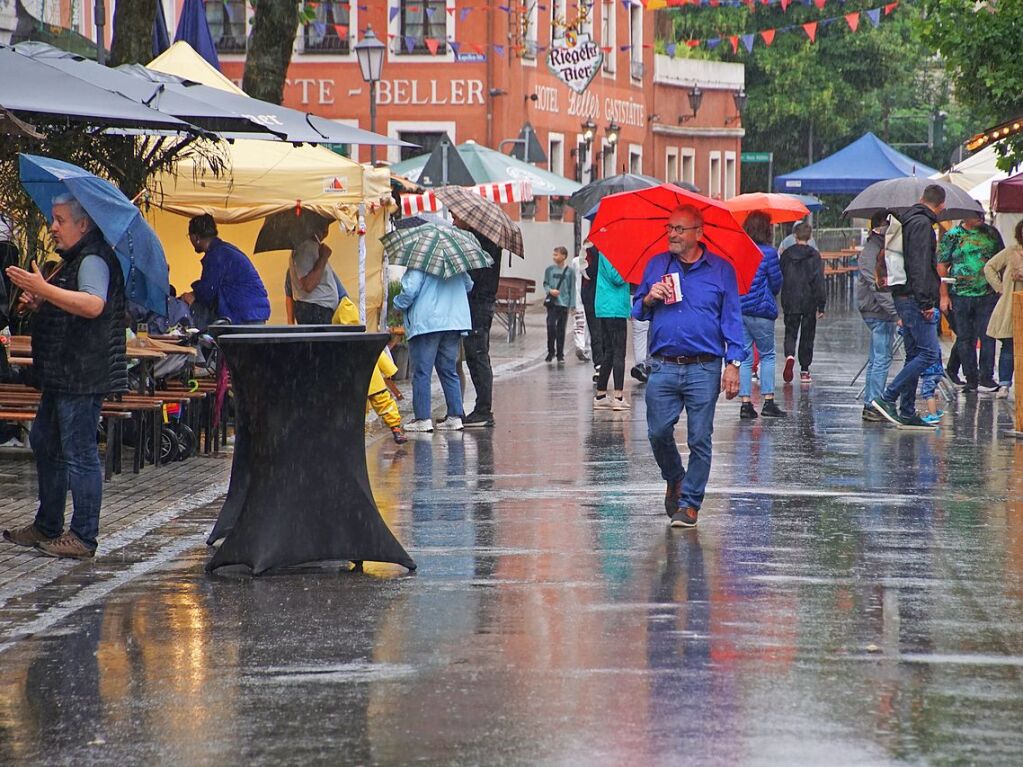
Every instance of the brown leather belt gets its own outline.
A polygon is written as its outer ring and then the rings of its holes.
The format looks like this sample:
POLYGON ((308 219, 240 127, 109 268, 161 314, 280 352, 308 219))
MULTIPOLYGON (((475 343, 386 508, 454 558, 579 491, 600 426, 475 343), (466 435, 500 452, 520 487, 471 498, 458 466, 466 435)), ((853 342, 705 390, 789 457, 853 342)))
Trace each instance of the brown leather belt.
POLYGON ((655 359, 672 364, 683 365, 712 362, 719 361, 722 357, 710 354, 703 354, 692 356, 678 356, 654 355, 655 359))

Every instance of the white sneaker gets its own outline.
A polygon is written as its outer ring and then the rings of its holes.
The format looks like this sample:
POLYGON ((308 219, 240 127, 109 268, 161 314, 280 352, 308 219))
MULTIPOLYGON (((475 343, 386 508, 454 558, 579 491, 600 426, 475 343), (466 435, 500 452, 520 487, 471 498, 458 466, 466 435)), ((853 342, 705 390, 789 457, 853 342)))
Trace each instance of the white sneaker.
POLYGON ((600 398, 594 397, 593 404, 593 410, 610 409, 614 409, 612 399, 613 399, 610 395, 600 398))
POLYGON ((1007 399, 1009 395, 1009 387, 1004 385, 999 387, 995 397, 1002 399, 1007 399))
POLYGON ((433 431, 433 425, 431 419, 415 419, 404 426, 404 431, 409 432, 427 433, 433 431))
POLYGON ((631 409, 631 404, 623 398, 618 398, 614 397, 616 398, 612 398, 612 410, 619 411, 631 409))
POLYGON ((460 431, 464 429, 461 417, 447 417, 447 418, 440 420, 436 423, 436 429, 439 431, 460 431))
POLYGON ((977 389, 979 393, 983 393, 988 394, 996 393, 1000 388, 997 384, 993 383, 987 384, 978 384, 977 389))

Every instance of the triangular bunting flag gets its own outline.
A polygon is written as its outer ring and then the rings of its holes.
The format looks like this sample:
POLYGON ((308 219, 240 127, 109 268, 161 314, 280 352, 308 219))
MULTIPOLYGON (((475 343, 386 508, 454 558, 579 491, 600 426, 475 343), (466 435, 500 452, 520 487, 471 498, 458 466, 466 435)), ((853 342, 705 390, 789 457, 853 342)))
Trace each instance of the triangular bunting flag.
POLYGON ((764 30, 760 33, 766 45, 770 47, 774 40, 776 31, 775 29, 767 29, 769 30, 764 30))
POLYGON ((349 32, 349 26, 345 25, 335 24, 334 29, 339 39, 343 40, 348 38, 349 32))
POLYGON ((718 47, 721 43, 721 38, 711 38, 706 41, 708 50, 712 50, 718 47))
POLYGON ((439 46, 439 40, 432 38, 425 38, 424 42, 432 55, 436 56, 439 46))
POLYGON ((858 26, 860 18, 859 12, 854 12, 845 15, 845 20, 847 21, 848 25, 853 32, 857 31, 858 26))
POLYGON ((498 55, 503 57, 505 54, 505 46, 501 45, 494 44, 494 50, 498 55))
POLYGON ((806 33, 812 43, 815 42, 818 24, 817 22, 810 22, 801 25, 803 29, 806 33))
POLYGON ((791 2, 791 0, 781 0, 781 6, 783 11, 786 11, 791 2))
POLYGON ((450 41, 450 39, 448 43, 456 57, 459 55, 461 44, 456 41, 450 41))
POLYGON ((884 6, 884 14, 888 15, 896 9, 899 4, 897 0, 894 2, 890 3, 884 6))
POLYGON ((415 48, 416 39, 412 36, 406 36, 404 39, 405 46, 409 54, 413 53, 415 48))
POLYGON ((880 20, 881 9, 872 9, 864 12, 868 19, 875 28, 879 26, 880 20))
POLYGON ((396 17, 400 14, 400 7, 391 7, 389 10, 389 21, 393 22, 396 17))
POLYGON ((755 38, 755 34, 746 34, 741 37, 741 40, 747 52, 751 53, 753 46, 755 38))
POLYGON ((700 46, 702 41, 698 40, 690 40, 686 42, 687 46, 691 48, 695 48, 700 46))
POLYGON ((670 43, 666 45, 665 49, 668 56, 673 58, 675 56, 676 48, 677 47, 675 43, 670 43))
POLYGON ((474 9, 470 8, 463 8, 460 12, 460 21, 463 23, 469 14, 474 9))
POLYGON ((450 7, 446 9, 448 14, 453 16, 454 12, 456 9, 454 7, 450 7))
POLYGON ((728 38, 732 48, 734 54, 737 52, 739 38, 735 35, 733 35, 728 38))
POLYGON ((814 0, 814 3, 818 9, 823 9, 827 1, 828 0, 814 0))

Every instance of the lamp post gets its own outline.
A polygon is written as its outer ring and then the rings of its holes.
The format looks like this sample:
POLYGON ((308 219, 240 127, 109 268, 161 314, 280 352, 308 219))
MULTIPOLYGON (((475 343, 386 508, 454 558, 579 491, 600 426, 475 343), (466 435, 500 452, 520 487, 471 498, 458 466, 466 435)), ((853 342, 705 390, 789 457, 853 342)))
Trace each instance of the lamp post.
MULTIPOLYGON (((605 128, 605 137, 608 145, 602 149, 602 158, 606 158, 614 155, 617 145, 621 127, 613 121, 605 128)), ((611 175, 615 173, 607 174, 606 163, 601 163, 605 165, 603 169, 604 177, 611 175)), ((612 165, 612 171, 615 170, 613 163, 612 165)))
POLYGON ((680 115, 678 119, 679 124, 696 117, 702 102, 703 94, 698 84, 692 88, 687 94, 689 105, 692 110, 692 115, 680 115))
MULTIPOLYGON (((354 46, 363 80, 369 84, 370 96, 370 130, 376 133, 376 84, 381 78, 385 50, 385 46, 376 36, 371 26, 367 25, 361 41, 354 46)), ((371 164, 376 165, 376 145, 370 145, 370 158, 371 164)))
POLYGON ((584 162, 589 161, 590 165, 589 180, 588 184, 594 181, 595 168, 590 155, 590 148, 594 140, 597 126, 591 119, 587 119, 587 121, 581 124, 584 147, 584 162))

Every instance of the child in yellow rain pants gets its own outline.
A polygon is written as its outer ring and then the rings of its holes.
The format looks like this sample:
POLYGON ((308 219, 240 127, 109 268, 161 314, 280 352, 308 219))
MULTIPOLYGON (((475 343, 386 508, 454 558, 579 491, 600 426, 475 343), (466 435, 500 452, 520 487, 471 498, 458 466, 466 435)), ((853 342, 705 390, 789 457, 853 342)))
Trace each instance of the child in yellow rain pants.
MULTIPOLYGON (((401 393, 390 379, 395 375, 397 369, 386 348, 381 354, 374 369, 368 392, 367 412, 371 406, 384 423, 391 429, 393 439, 398 445, 408 442, 402 427, 401 418, 395 398, 402 399, 401 393)), ((359 324, 358 309, 350 299, 343 297, 332 318, 332 324, 347 325, 359 324)))

